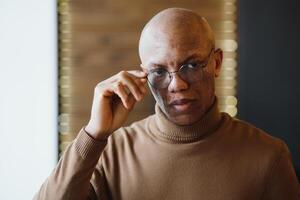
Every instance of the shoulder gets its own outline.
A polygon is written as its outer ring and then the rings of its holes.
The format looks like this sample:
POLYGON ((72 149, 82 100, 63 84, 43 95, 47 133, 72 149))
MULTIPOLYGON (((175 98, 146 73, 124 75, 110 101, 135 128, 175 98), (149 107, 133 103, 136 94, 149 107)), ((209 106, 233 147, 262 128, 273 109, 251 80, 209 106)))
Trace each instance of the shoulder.
POLYGON ((152 120, 153 122, 154 115, 151 115, 147 117, 138 121, 134 122, 128 126, 121 127, 121 128, 114 133, 113 132, 112 138, 117 139, 123 139, 127 138, 136 139, 143 135, 147 132, 149 131, 149 122, 150 124, 152 120))
POLYGON ((231 121, 232 130, 237 134, 235 135, 242 137, 249 142, 254 142, 261 143, 267 145, 281 146, 283 142, 281 139, 275 137, 263 130, 250 123, 236 118, 232 118, 231 121))
POLYGON ((277 159, 283 153, 288 153, 289 151, 287 146, 283 140, 279 138, 273 136, 261 129, 248 122, 235 118, 228 116, 232 119, 229 119, 230 122, 228 132, 226 133, 228 138, 230 138, 232 145, 238 145, 241 151, 246 153, 254 157, 259 158, 259 157, 267 161, 272 162, 277 159))
POLYGON ((146 133, 148 129, 148 124, 151 119, 152 121, 152 116, 149 117, 133 123, 129 126, 125 126, 120 128, 110 135, 107 140, 107 144, 101 155, 101 161, 102 165, 106 172, 109 171, 114 171, 118 169, 120 163, 125 163, 129 160, 134 160, 137 155, 140 151, 146 142, 149 141, 148 134, 146 133))
POLYGON ((146 139, 148 134, 147 133, 149 130, 149 125, 150 121, 152 121, 154 116, 152 115, 151 115, 141 120, 135 122, 128 126, 121 127, 109 136, 107 144, 107 149, 113 149, 111 148, 122 150, 130 148, 136 143, 142 141, 146 139))

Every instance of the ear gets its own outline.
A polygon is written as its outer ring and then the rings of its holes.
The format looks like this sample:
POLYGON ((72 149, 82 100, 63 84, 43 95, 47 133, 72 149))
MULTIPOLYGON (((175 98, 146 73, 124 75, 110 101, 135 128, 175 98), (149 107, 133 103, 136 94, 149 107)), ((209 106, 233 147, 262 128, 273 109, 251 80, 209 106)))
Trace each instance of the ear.
POLYGON ((214 72, 215 70, 215 77, 219 77, 221 70, 222 63, 223 57, 223 51, 219 48, 217 49, 216 49, 214 53, 215 68, 214 72))

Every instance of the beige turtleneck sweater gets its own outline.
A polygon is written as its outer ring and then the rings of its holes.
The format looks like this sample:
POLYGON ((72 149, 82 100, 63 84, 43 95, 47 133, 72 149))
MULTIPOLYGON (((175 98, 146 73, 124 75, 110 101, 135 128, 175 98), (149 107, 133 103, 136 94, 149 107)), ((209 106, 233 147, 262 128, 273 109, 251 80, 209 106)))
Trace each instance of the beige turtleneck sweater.
POLYGON ((74 200, 90 199, 159 200, 270 200, 299 200, 300 188, 290 158, 290 153, 284 142, 269 135, 249 124, 231 117, 227 114, 219 112, 216 102, 203 119, 191 126, 178 126, 168 121, 157 105, 155 114, 128 127, 121 128, 111 135, 107 141, 97 141, 91 138, 82 128, 77 137, 64 153, 57 166, 36 195, 34 199, 49 199, 54 200, 67 199, 74 200))

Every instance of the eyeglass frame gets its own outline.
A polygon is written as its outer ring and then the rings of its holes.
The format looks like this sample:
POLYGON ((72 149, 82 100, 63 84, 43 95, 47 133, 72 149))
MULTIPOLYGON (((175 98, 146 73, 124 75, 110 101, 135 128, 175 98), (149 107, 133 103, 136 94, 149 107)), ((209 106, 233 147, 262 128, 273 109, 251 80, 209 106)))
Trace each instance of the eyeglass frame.
MULTIPOLYGON (((179 69, 175 71, 171 71, 171 72, 165 69, 164 70, 168 73, 170 80, 167 86, 167 87, 158 88, 156 87, 152 84, 151 83, 148 78, 149 74, 147 69, 147 82, 153 87, 157 89, 163 89, 168 87, 171 82, 173 78, 172 74, 174 74, 180 72, 181 69, 186 65, 188 64, 184 64, 182 65, 181 65, 179 69)), ((204 60, 206 61, 201 65, 203 66, 200 66, 201 69, 206 68, 209 62, 212 52, 215 52, 216 51, 214 47, 212 48, 211 49, 209 54, 204 60)), ((178 76, 182 79, 183 79, 180 75, 178 76)), ((184 81, 189 83, 188 81, 184 80, 184 81)), ((141 66, 143 66, 142 63, 141 66)))

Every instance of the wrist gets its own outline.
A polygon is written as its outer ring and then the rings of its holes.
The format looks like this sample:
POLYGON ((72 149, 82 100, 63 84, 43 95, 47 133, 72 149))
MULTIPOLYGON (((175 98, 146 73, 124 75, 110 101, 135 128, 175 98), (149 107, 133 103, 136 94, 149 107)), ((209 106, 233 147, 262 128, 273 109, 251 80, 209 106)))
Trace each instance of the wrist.
POLYGON ((99 131, 95 128, 92 126, 88 124, 89 125, 84 126, 84 131, 91 137, 96 140, 102 141, 100 140, 106 140, 108 138, 109 134, 102 132, 104 131, 99 131))

